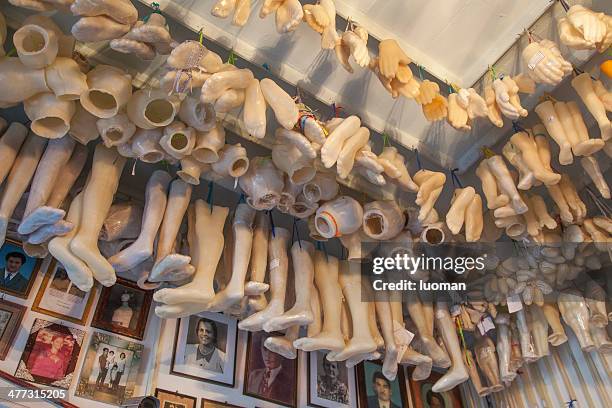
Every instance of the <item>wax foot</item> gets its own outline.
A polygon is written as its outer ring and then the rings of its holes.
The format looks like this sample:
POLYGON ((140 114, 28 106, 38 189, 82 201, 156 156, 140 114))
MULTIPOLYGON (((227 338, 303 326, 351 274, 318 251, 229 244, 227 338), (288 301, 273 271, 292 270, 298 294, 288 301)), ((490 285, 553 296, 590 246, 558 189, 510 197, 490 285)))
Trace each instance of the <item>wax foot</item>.
POLYGON ((199 313, 206 310, 205 304, 200 303, 179 303, 181 304, 163 305, 158 305, 155 309, 155 313, 158 317, 166 319, 170 319, 186 317, 195 314, 199 313))
POLYGON ((262 282, 252 281, 250 281, 245 284, 244 291, 245 291, 245 295, 250 296, 254 296, 262 294, 268 291, 270 285, 262 282))
POLYGON ((190 264, 191 260, 191 257, 175 253, 166 256, 158 262, 156 262, 149 276, 149 281, 154 282, 166 281, 170 282, 184 280, 192 276, 196 269, 190 264))
POLYGON ((558 346, 564 343, 568 340, 567 336, 563 333, 553 333, 547 337, 550 344, 554 346, 558 346))
POLYGON ((9 221, 8 217, 0 217, 0 246, 4 245, 5 239, 9 221))
POLYGON ((117 272, 124 272, 134 268, 152 256, 153 250, 151 246, 136 239, 131 245, 109 258, 109 261, 117 272))
MULTIPOLYGON (((381 359, 381 352, 375 351, 370 353, 354 356, 352 358, 345 360, 345 364, 347 368, 352 368, 364 361, 373 361, 381 359)), ((332 353, 328 353, 327 357, 328 361, 332 353)), ((333 359, 329 361, 334 361, 333 359)), ((336 354, 338 353, 333 353, 336 354)))
POLYGON ((84 242, 76 237, 71 240, 69 247, 70 251, 87 265, 93 274, 94 278, 104 286, 108 287, 114 285, 116 281, 116 277, 115 272, 112 266, 100 253, 96 245, 88 245, 84 242))
POLYGON ((46 243, 40 244, 32 244, 28 242, 23 242, 23 249, 26 255, 34 258, 38 258, 43 259, 49 254, 48 249, 46 243))
POLYGON ((248 308, 254 312, 258 312, 264 310, 266 307, 268 303, 266 298, 263 294, 261 295, 253 296, 249 296, 248 301, 248 308))
POLYGON ((303 326, 311 324, 314 319, 312 312, 309 310, 305 310, 301 307, 299 308, 293 308, 286 312, 282 315, 271 319, 264 324, 263 327, 264 331, 269 332, 283 330, 292 326, 303 326))
POLYGON ((35 245, 44 243, 57 236, 61 236, 65 235, 70 232, 74 229, 74 224, 67 221, 61 220, 53 224, 48 224, 43 226, 39 228, 28 236, 28 242, 35 245))
POLYGON ((64 268, 72 283, 77 286, 81 290, 87 292, 92 288, 94 283, 92 271, 88 268, 86 264, 74 255, 68 248, 68 241, 64 239, 52 239, 48 245, 48 250, 58 261, 64 268))
POLYGON ((218 312, 227 311, 240 302, 244 296, 244 291, 239 289, 233 289, 228 286, 224 289, 215 295, 209 304, 207 310, 214 312, 218 312))
POLYGON ((574 155, 579 156, 589 156, 593 154, 602 149, 605 145, 605 141, 601 139, 590 139, 577 144, 573 148, 574 155))
POLYGON ((330 333, 320 332, 317 336, 311 337, 305 337, 295 340, 293 344, 295 348, 305 351, 328 350, 338 352, 343 351, 345 344, 341 333, 330 333))
POLYGON ((18 228, 18 233, 22 235, 28 235, 45 225, 54 224, 64 218, 65 214, 64 210, 46 206, 44 206, 36 209, 30 214, 22 220, 18 228))
POLYGON ((530 189, 533 185, 535 180, 535 175, 531 172, 527 172, 529 173, 524 173, 522 178, 518 181, 517 188, 521 190, 526 190, 530 189))
POLYGON ((450 359, 438 344, 433 337, 425 336, 421 336, 421 340, 425 349, 426 354, 431 357, 433 365, 440 368, 446 368, 450 367, 451 363, 450 359))
POLYGON ((173 305, 188 303, 197 304, 201 306, 203 305, 207 305, 214 296, 214 294, 208 294, 203 290, 191 284, 186 285, 174 288, 164 288, 154 293, 153 299, 158 302, 173 305))
POLYGON ((422 354, 417 352, 413 349, 409 347, 404 353, 401 360, 401 364, 407 364, 416 366, 411 378, 416 381, 420 381, 428 378, 430 375, 432 367, 432 361, 431 357, 422 354))
POLYGON ((601 138, 603 141, 607 141, 611 139, 612 137, 612 123, 610 122, 609 122, 603 125, 600 125, 601 138))
POLYGON ((399 349, 394 345, 386 347, 384 360, 383 361, 383 367, 382 371, 384 376, 391 381, 394 381, 396 377, 398 368, 398 355, 399 349))
POLYGON ((282 306, 280 308, 268 305, 266 309, 254 314, 243 320, 238 324, 239 329, 249 331, 261 331, 264 323, 270 319, 278 316, 283 313, 282 306))
POLYGON ((573 163, 573 156, 572 152, 571 147, 568 143, 567 145, 561 146, 560 145, 559 159, 559 163, 562 165, 568 165, 573 163))
POLYGON ((265 340, 264 345, 267 349, 284 357, 288 359, 297 359, 297 351, 293 344, 288 339, 284 337, 279 336, 277 337, 269 337, 265 340))
POLYGON ((469 376, 468 372, 463 364, 458 364, 452 367, 434 384, 432 388, 433 392, 443 392, 448 391, 452 389, 456 386, 468 380, 469 376))
POLYGON ((371 339, 364 339, 352 338, 344 349, 336 355, 336 359, 339 361, 347 360, 354 356, 370 353, 376 351, 377 347, 375 342, 371 339))

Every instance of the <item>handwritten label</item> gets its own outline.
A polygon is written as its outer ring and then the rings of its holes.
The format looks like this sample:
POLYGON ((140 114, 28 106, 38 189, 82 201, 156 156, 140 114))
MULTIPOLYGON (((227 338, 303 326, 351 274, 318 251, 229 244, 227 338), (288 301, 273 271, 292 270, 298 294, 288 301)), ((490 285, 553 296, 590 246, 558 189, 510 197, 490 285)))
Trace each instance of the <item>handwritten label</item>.
POLYGON ((514 313, 523 309, 523 305, 519 295, 515 294, 507 297, 507 305, 509 313, 514 313))

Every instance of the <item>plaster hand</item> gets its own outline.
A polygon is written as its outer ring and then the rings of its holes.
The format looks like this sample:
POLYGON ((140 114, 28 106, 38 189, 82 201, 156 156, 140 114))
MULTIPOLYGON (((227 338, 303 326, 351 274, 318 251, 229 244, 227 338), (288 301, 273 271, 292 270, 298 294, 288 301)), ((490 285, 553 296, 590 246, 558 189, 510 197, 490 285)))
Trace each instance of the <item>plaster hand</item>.
POLYGON ((265 137, 267 120, 266 117, 266 103, 258 80, 253 78, 247 87, 245 93, 245 98, 243 114, 243 120, 245 128, 250 135, 259 139, 263 139, 265 137))
POLYGON ((304 19, 311 28, 318 33, 322 34, 325 28, 330 24, 330 20, 325 9, 319 4, 305 4, 303 7, 304 15, 304 19))
POLYGON ((190 200, 193 187, 179 178, 170 183, 170 189, 166 206, 164 213, 156 249, 155 258, 155 263, 149 277, 149 281, 153 282, 181 280, 194 274, 194 267, 190 265, 191 257, 174 252, 176 239, 190 200))
POLYGON ((569 74, 572 70, 571 64, 564 59, 561 55, 555 44, 546 39, 539 42, 533 42, 526 47, 523 51, 522 56, 523 61, 528 68, 527 73, 536 83, 543 83, 554 86, 559 84, 565 75, 569 74))
POLYGON ((450 125, 454 128, 461 131, 467 131, 471 130, 468 113, 466 109, 462 107, 458 100, 459 97, 457 93, 451 93, 448 97, 448 113, 447 120, 450 125))
POLYGON ((232 13, 233 13, 236 7, 237 0, 218 0, 213 6, 211 10, 211 14, 216 17, 221 18, 226 18, 232 13))
POLYGON ((276 11, 275 17, 277 33, 285 34, 296 30, 304 15, 301 3, 297 0, 285 0, 276 11))
POLYGON ((275 82, 268 78, 260 80, 260 85, 263 96, 267 104, 271 107, 275 114, 275 116, 280 125, 289 130, 293 129, 299 118, 299 110, 293 99, 279 86, 275 82))
POLYGON ((321 149, 321 159, 325 167, 328 168, 332 167, 337 161, 345 141, 354 136, 361 126, 361 122, 359 118, 353 115, 345 119, 330 133, 321 149))
POLYGON ((229 90, 232 89, 242 89, 247 88, 253 78, 253 75, 251 71, 247 69, 237 69, 235 70, 224 71, 213 74, 210 78, 207 79, 202 87, 200 99, 203 103, 213 103, 229 90))
MULTIPOLYGON (((327 16, 327 21, 329 22, 323 29, 321 41, 321 45, 322 49, 334 49, 340 38, 336 30, 336 8, 333 0, 321 0, 319 4, 325 12, 327 16)), ((321 23, 323 22, 323 18, 318 18, 318 22, 321 23)))
POLYGON ((437 95, 439 94, 440 90, 439 86, 436 82, 428 81, 430 80, 425 80, 420 83, 420 87, 419 94, 415 99, 418 103, 422 105, 426 105, 432 102, 437 95))
POLYGON ((422 105, 423 113, 427 120, 431 122, 437 121, 446 118, 448 111, 448 103, 446 98, 438 93, 430 103, 422 105))
POLYGON ((395 39, 388 39, 380 41, 379 45, 379 69, 381 74, 385 77, 390 79, 396 76, 400 65, 409 65, 412 61, 405 53, 395 39))
POLYGON ((106 216, 112 204, 113 197, 117 190, 121 173, 126 159, 118 155, 117 150, 112 150, 102 145, 98 145, 95 149, 92 168, 87 185, 83 193, 83 208, 78 231, 70 242, 69 247, 71 252, 87 264, 95 279, 105 286, 112 286, 116 280, 115 272, 112 266, 101 254, 96 244, 106 216))
POLYGON ((354 166, 357 153, 367 144, 370 136, 370 132, 368 128, 360 127, 358 131, 354 135, 344 142, 336 163, 337 171, 340 178, 345 179, 347 178, 354 166))
POLYGON ((599 18, 598 14, 587 8, 581 5, 573 5, 567 12, 567 18, 573 27, 582 34, 583 38, 589 43, 594 44, 600 43, 604 38, 607 29, 606 24, 603 20, 599 18))
MULTIPOLYGON (((361 67, 364 68, 368 67, 370 63, 370 58, 367 46, 368 33, 362 27, 358 27, 353 31, 347 31, 343 33, 340 44, 335 47, 343 47, 342 55, 352 56, 357 64, 361 67)), ((349 72, 353 72, 352 68, 348 69, 350 66, 346 58, 346 63, 342 64, 349 72)), ((345 59, 343 58, 341 62, 345 59)))
POLYGON ((525 117, 528 115, 528 111, 521 106, 521 102, 519 96, 518 97, 519 88, 515 81, 509 76, 505 76, 502 80, 506 86, 508 90, 510 98, 510 102, 515 108, 518 112, 521 117, 525 117))
POLYGON ((487 105, 488 111, 488 118, 495 126, 500 128, 503 127, 503 120, 501 112, 497 104, 495 96, 495 92, 492 86, 490 85, 485 88, 485 100, 487 105))
POLYGON ((495 97, 497 105, 504 116, 512 120, 517 120, 520 116, 518 109, 511 103, 510 98, 510 91, 508 88, 507 84, 500 79, 496 79, 493 83, 492 87, 495 93, 495 97))
POLYGON ((82 17, 71 27, 71 32, 75 39, 81 42, 96 42, 116 39, 121 37, 128 33, 130 29, 130 25, 122 24, 104 15, 91 17, 82 17))
POLYGON ((571 148, 571 144, 567 136, 553 104, 551 101, 544 101, 535 107, 535 111, 540 118, 548 133, 559 146, 560 150, 559 157, 559 164, 566 165, 573 163, 573 157, 571 148))
POLYGON ((572 79, 571 84, 599 125, 602 139, 606 141, 612 138, 612 125, 606 114, 606 109, 602 101, 598 96, 595 90, 593 81, 591 77, 588 73, 583 73, 572 79))
POLYGON ((460 90, 460 95, 462 95, 461 91, 467 91, 463 95, 464 103, 467 102, 467 106, 463 106, 467 111, 469 119, 473 120, 480 117, 486 117, 489 115, 488 106, 484 98, 483 98, 472 88, 465 90, 460 90), (467 101, 464 100, 467 98, 467 101))
POLYGON ((434 172, 427 170, 419 170, 414 176, 414 182, 419 186, 415 203, 420 206, 420 209, 418 217, 419 222, 423 222, 430 215, 446 181, 446 174, 439 172, 434 172))
POLYGON ((497 182, 494 177, 489 168, 486 160, 483 160, 477 167, 475 173, 481 181, 482 187, 487 203, 487 209, 493 210, 504 206, 509 203, 509 198, 504 194, 499 192, 497 182))
POLYGON ((572 49, 581 50, 589 50, 595 48, 595 44, 585 39, 582 33, 575 28, 567 17, 560 17, 557 22, 557 29, 559 33, 560 42, 572 49))

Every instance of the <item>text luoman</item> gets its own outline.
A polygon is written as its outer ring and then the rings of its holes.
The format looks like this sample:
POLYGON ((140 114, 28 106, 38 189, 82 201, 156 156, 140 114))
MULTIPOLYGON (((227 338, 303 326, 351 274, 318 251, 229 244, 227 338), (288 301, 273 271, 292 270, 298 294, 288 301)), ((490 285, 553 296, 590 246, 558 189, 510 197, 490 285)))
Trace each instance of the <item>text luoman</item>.
POLYGON ((371 283, 375 291, 410 291, 414 290, 427 291, 447 291, 451 290, 456 291, 466 291, 466 283, 462 282, 430 282, 420 281, 416 282, 409 280, 401 280, 397 282, 385 282, 382 280, 375 280, 371 283))

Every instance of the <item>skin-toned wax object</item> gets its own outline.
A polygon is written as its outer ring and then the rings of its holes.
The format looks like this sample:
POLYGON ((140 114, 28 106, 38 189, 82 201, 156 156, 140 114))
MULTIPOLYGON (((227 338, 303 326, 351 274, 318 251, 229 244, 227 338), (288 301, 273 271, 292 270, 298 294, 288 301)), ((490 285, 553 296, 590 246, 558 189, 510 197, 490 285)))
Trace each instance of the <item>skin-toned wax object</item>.
POLYGON ((524 161, 537 180, 542 182, 547 185, 556 184, 560 181, 561 176, 547 169, 541 161, 540 158, 537 145, 534 139, 529 136, 526 132, 517 132, 510 139, 511 143, 518 148, 524 161))
POLYGON ((183 101, 181 104, 178 115, 181 120, 189 126, 192 127, 200 132, 208 132, 216 126, 216 114, 213 107, 213 104, 209 103, 202 103, 196 98, 188 96, 183 101))
POLYGON ((571 82, 572 86, 578 94, 589 111, 593 115, 599 126, 602 140, 606 141, 612 138, 612 125, 606 114, 606 109, 602 102, 596 94, 591 76, 587 73, 583 73, 573 78, 571 82))
POLYGON ((87 292, 92 288, 94 283, 93 274, 85 262, 84 262, 72 253, 69 247, 70 242, 79 229, 81 221, 83 198, 83 191, 73 199, 67 215, 66 220, 74 224, 74 229, 65 235, 56 237, 50 240, 48 246, 49 251, 53 257, 57 259, 65 269, 72 283, 77 286, 80 290, 87 292))
POLYGON ((268 332, 287 329, 293 326, 302 326, 309 325, 314 319, 311 307, 311 295, 314 289, 314 266, 313 262, 314 246, 311 242, 305 241, 297 241, 292 245, 291 252, 291 256, 295 278, 295 292, 296 296, 295 305, 281 315, 272 318, 263 324, 263 329, 268 332))
POLYGON ((548 337, 548 333, 549 325, 541 306, 533 304, 528 307, 528 324, 531 330, 536 353, 539 358, 550 355, 548 337))
POLYGON ((323 327, 320 333, 313 337, 304 337, 299 339, 294 342, 294 346, 298 349, 306 351, 314 351, 324 349, 338 352, 345 348, 345 344, 341 330, 342 298, 342 290, 338 281, 339 265, 338 259, 321 251, 316 250, 314 256, 315 278, 315 283, 318 290, 321 301, 323 312, 323 327))
POLYGON ((340 155, 340 153, 345 142, 357 133, 361 125, 360 119, 356 116, 350 116, 344 120, 336 127, 331 131, 324 144, 321 150, 321 160, 326 168, 331 168, 337 161, 340 155))
POLYGON ((602 173, 596 158, 593 155, 588 157, 582 157, 580 160, 581 166, 591 179, 602 197, 606 199, 610 199, 610 189, 602 173))
POLYGON ((50 195, 46 203, 47 207, 60 208, 64 202, 70 191, 75 184, 83 169, 88 157, 88 150, 84 145, 77 144, 74 149, 72 154, 67 164, 61 169, 60 173, 55 182, 50 195))
POLYGON ((101 118, 109 118, 115 116, 131 100, 132 94, 132 89, 131 76, 121 69, 107 65, 99 65, 87 74, 87 81, 88 89, 83 92, 80 97, 82 107, 95 116, 101 118))
POLYGON ((33 132, 42 137, 53 139, 60 138, 67 134, 70 128, 70 124, 76 110, 75 102, 70 100, 59 100, 54 93, 41 93, 24 101, 24 109, 26 114, 31 121, 30 127, 33 132))
POLYGON ((579 342, 582 349, 587 352, 592 351, 595 347, 589 331, 589 312, 585 301, 581 294, 575 290, 568 290, 560 293, 557 300, 559 310, 564 321, 574 332, 579 342))
POLYGON ((378 240, 388 240, 393 238, 399 234, 403 228, 405 223, 405 218, 403 213, 395 201, 376 201, 365 204, 364 208, 363 217, 363 230, 368 237, 378 240))
POLYGON ((282 174, 274 165, 272 161, 268 158, 262 157, 254 157, 249 162, 249 167, 246 173, 239 178, 239 185, 247 196, 246 202, 257 210, 271 210, 279 203, 284 186, 284 182, 282 174))
POLYGON ((95 279, 105 286, 112 286, 116 280, 115 272, 112 266, 100 253, 97 244, 99 234, 118 187, 119 181, 126 159, 118 155, 117 151, 98 144, 95 149, 92 168, 87 185, 83 193, 83 207, 79 229, 69 244, 70 251, 84 262, 91 270, 95 279))
POLYGON ((511 356, 511 340, 509 324, 510 324, 510 318, 508 314, 504 313, 499 313, 495 319, 495 323, 497 324, 497 344, 496 349, 499 360, 499 371, 501 380, 506 383, 513 381, 516 376, 515 372, 511 370, 510 364, 511 356))
POLYGON ((338 237, 347 234, 353 233, 361 228, 363 216, 363 209, 359 203, 351 197, 345 196, 341 196, 334 200, 326 203, 317 209, 317 214, 315 218, 315 225, 318 233, 327 238, 338 237))
POLYGON ((435 311, 436 324, 443 340, 445 346, 449 353, 451 361, 451 366, 447 372, 433 385, 432 390, 435 392, 443 392, 449 390, 469 379, 469 375, 463 361, 462 354, 454 323, 449 312, 447 303, 438 301, 436 302, 435 311))
POLYGON ((154 300, 163 304, 156 307, 155 311, 158 316, 164 318, 173 318, 186 316, 206 310, 206 306, 213 298, 215 294, 213 285, 215 273, 223 252, 224 244, 223 228, 229 211, 228 207, 212 206, 199 198, 195 203, 195 223, 192 240, 192 257, 196 266, 191 282, 175 288, 165 288, 158 291, 154 294, 154 300))
POLYGON ((292 130, 287 130, 283 128, 278 128, 275 133, 276 138, 272 150, 272 160, 277 168, 287 174, 292 183, 297 184, 303 184, 311 180, 317 173, 313 162, 317 155, 309 140, 300 133, 292 130))
POLYGON ((109 261, 115 270, 119 272, 123 272, 132 269, 152 256, 154 241, 163 219, 166 208, 168 187, 170 183, 171 177, 167 172, 160 170, 156 170, 148 180, 145 193, 145 205, 141 230, 136 241, 118 253, 109 258, 109 261))
POLYGON ((219 159, 219 152, 225 145, 225 129, 218 123, 212 126, 208 131, 198 131, 197 133, 195 146, 192 151, 192 155, 194 158, 202 163, 216 163, 219 159))
POLYGON ((221 176, 229 176, 233 178, 238 178, 245 174, 249 167, 249 161, 246 149, 238 143, 234 145, 226 144, 222 149, 218 151, 219 160, 211 165, 212 170, 217 174, 221 176))
POLYGON ((483 386, 475 359, 471 351, 467 349, 463 356, 464 362, 468 370, 470 380, 480 398, 490 394, 491 390, 487 387, 483 386))
POLYGON ((47 139, 42 138, 30 132, 27 137, 19 153, 16 158, 6 181, 2 197, 0 201, 0 244, 4 243, 9 221, 21 197, 27 188, 34 174, 37 165, 42 155, 46 145, 47 139))
POLYGON ((473 187, 469 186, 462 189, 456 189, 453 197, 451 206, 446 217, 446 224, 450 231, 455 235, 461 231, 464 223, 466 210, 471 203, 475 195, 475 191, 473 187))
POLYGON ((559 158, 559 163, 562 165, 570 165, 573 161, 573 157, 571 148, 571 144, 566 134, 562 124, 555 109, 553 102, 549 101, 545 101, 536 106, 535 111, 545 127, 548 133, 558 145, 560 149, 559 158))
POLYGON ((396 345, 394 337, 392 314, 388 299, 383 293, 379 293, 380 297, 375 303, 376 316, 379 323, 380 323, 381 333, 384 340, 385 356, 383 364, 383 374, 391 380, 396 378, 398 367, 398 354, 399 350, 396 345))
POLYGON ((46 149, 37 167, 36 172, 33 178, 23 218, 18 228, 18 232, 23 235, 27 235, 44 225, 54 224, 62 219, 65 215, 65 211, 60 209, 45 206, 51 194, 55 184, 60 174, 62 167, 70 158, 75 146, 75 141, 67 135, 62 138, 51 140, 47 145, 46 149))
POLYGON ((129 100, 126 108, 129 119, 138 127, 142 129, 153 129, 157 127, 164 127, 170 125, 178 112, 179 102, 174 96, 170 97, 167 93, 159 89, 142 89, 135 92, 129 100))
POLYGON ((248 69, 231 69, 224 71, 215 73, 203 83, 200 99, 201 103, 213 103, 223 96, 229 89, 245 89, 253 78, 252 72, 248 69))
POLYGON ((249 134, 256 138, 261 139, 265 137, 267 123, 266 114, 266 108, 267 106, 258 80, 254 78, 250 82, 245 91, 245 100, 243 114, 243 119, 245 128, 249 134))
POLYGON ((500 383, 498 364, 495 345, 489 336, 485 335, 481 336, 476 329, 476 342, 474 350, 476 357, 476 362, 486 378, 489 386, 487 387, 489 392, 497 392, 503 390, 504 386, 500 383))
POLYGON ((440 172, 434 172, 427 170, 419 170, 414 176, 414 181, 419 187, 415 202, 420 208, 418 219, 421 222, 428 218, 429 214, 431 213, 444 185, 446 178, 445 174, 440 172))
POLYGON ((225 288, 216 294, 212 301, 208 304, 207 309, 211 311, 227 311, 231 307, 240 302, 244 296, 244 286, 249 264, 253 242, 253 231, 252 226, 256 211, 244 203, 240 203, 236 208, 232 225, 233 234, 232 273, 229 281, 225 288))
POLYGON ((579 156, 590 156, 603 148, 605 144, 605 141, 601 139, 590 139, 589 134, 580 109, 575 101, 569 101, 566 105, 570 115, 576 132, 575 143, 573 143, 572 148, 574 155, 579 156))
POLYGON ((522 200, 512 177, 502 157, 497 155, 495 155, 485 160, 489 168, 496 179, 501 192, 510 198, 510 204, 517 214, 521 214, 527 211, 527 206, 522 200))
POLYGON ((289 231, 283 228, 273 227, 269 241, 268 250, 268 254, 270 270, 270 300, 265 309, 250 316, 239 323, 239 328, 243 330, 252 331, 259 331, 263 329, 263 325, 271 319, 284 314, 284 308, 287 288, 288 272, 288 256, 287 252, 288 242, 291 237, 289 231))
POLYGON ((171 184, 168 199, 159 234, 155 256, 155 263, 149 277, 150 282, 167 281, 173 281, 186 279, 194 273, 194 267, 190 265, 191 257, 175 252, 175 244, 177 236, 191 198, 192 189, 191 185, 180 179, 175 179, 171 184))
POLYGON ((13 42, 18 55, 23 64, 27 67, 37 69, 43 68, 51 64, 57 56, 58 50, 58 39, 55 32, 34 24, 27 24, 20 27, 13 36, 13 42))
POLYGON ((0 155, 3 159, 0 163, 0 185, 4 180, 9 173, 13 165, 21 147, 28 133, 28 129, 20 123, 16 122, 13 122, 4 133, 0 139, 0 155))
POLYGON ((270 228, 269 222, 269 218, 262 210, 255 215, 255 225, 253 233, 253 241, 251 255, 251 259, 249 264, 250 274, 248 282, 245 285, 245 294, 249 296, 248 304, 256 312, 262 310, 268 304, 264 294, 270 286, 264 282, 267 269, 268 244, 270 228))

